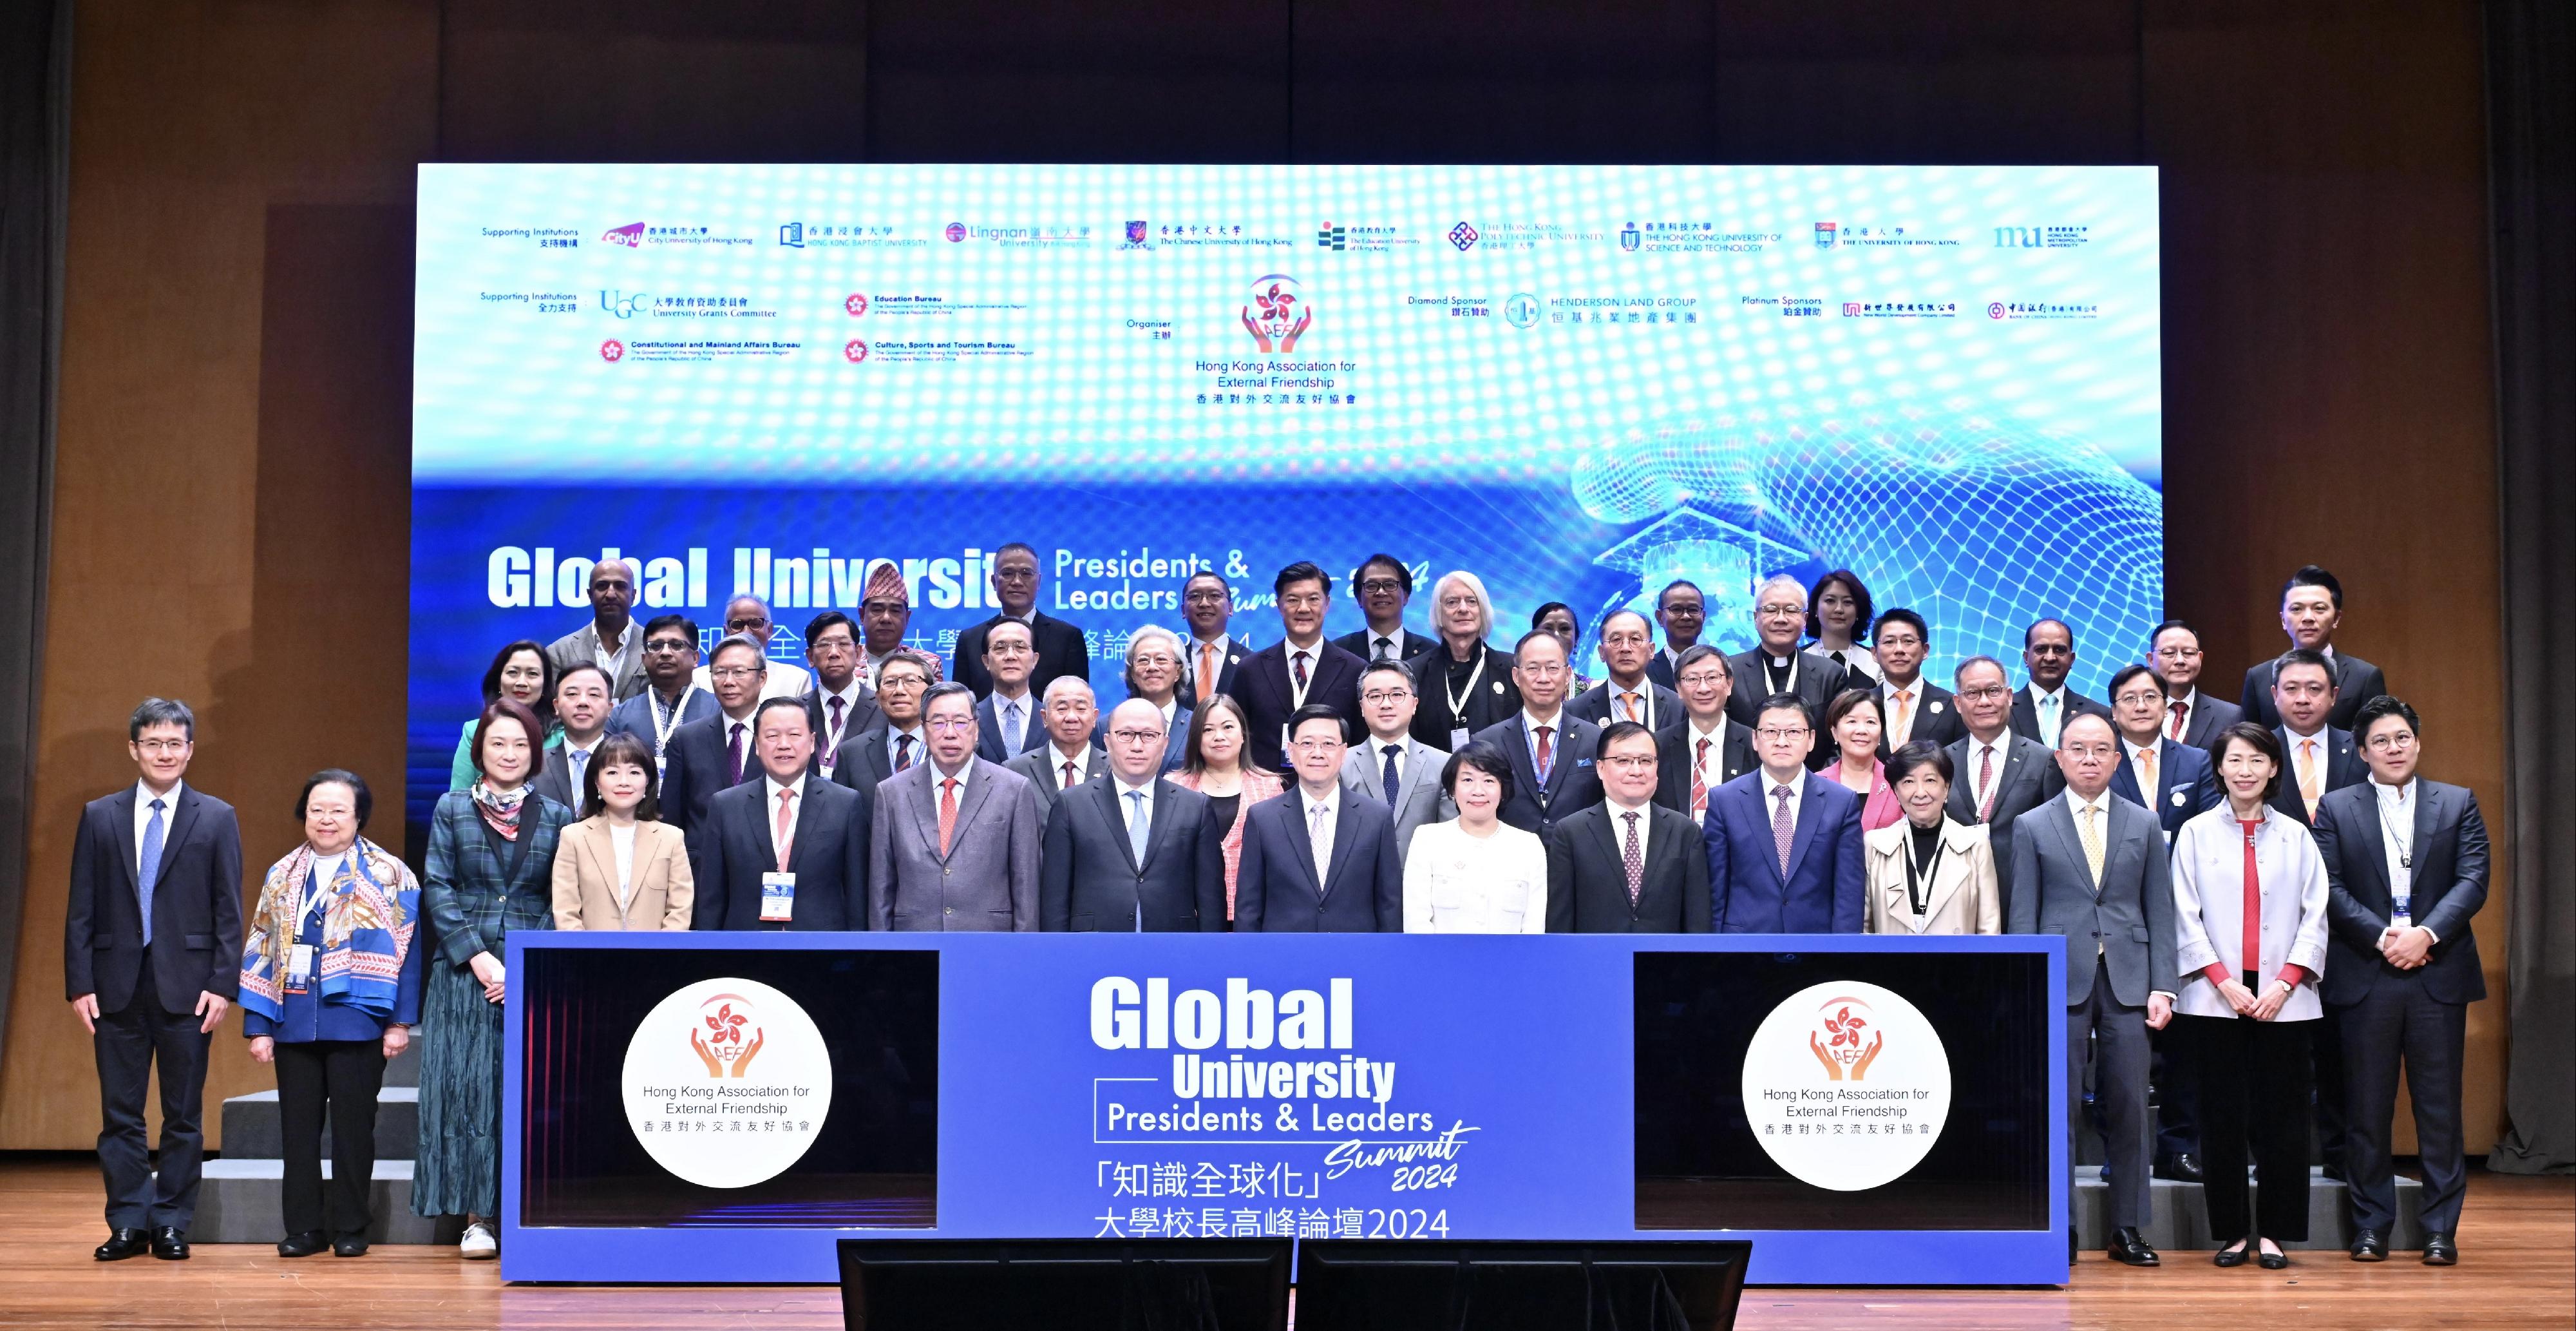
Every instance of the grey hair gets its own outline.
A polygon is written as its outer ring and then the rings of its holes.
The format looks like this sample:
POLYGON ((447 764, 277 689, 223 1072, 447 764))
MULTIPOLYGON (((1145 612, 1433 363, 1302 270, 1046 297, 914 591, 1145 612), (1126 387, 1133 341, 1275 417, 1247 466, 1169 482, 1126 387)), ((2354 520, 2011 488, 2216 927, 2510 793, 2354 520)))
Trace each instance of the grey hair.
POLYGON ((1491 635, 1494 619, 1493 604, 1485 586, 1477 575, 1462 568, 1444 574, 1433 583, 1432 591, 1435 617, 1438 613, 1438 603, 1447 584, 1454 581, 1466 587, 1476 600, 1479 612, 1478 635, 1480 639, 1491 635))
POLYGON ((1804 608, 1809 602, 1808 594, 1804 585, 1787 573, 1777 573, 1761 581, 1756 590, 1756 606, 1760 605, 1774 587, 1785 587, 1796 594, 1799 604, 1804 608))
MULTIPOLYGON (((1059 676, 1049 682, 1042 694, 1042 704, 1050 707, 1059 695, 1071 693, 1078 690, 1087 697, 1096 698, 1095 692, 1087 681, 1078 676, 1068 674, 1059 676)), ((925 693, 925 709, 929 695, 925 693)))

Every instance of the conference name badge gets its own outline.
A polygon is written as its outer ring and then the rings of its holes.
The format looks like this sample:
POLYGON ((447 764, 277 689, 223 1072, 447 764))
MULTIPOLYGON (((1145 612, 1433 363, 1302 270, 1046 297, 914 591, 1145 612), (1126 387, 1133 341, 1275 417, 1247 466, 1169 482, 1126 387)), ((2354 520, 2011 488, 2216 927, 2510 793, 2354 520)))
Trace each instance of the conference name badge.
POLYGON ((815 1141, 832 1105, 833 1077, 830 1054, 812 1017, 788 995, 759 981, 728 977, 695 982, 668 995, 645 1016, 629 1042, 620 1087, 631 1131, 653 1161, 685 1182, 711 1188, 742 1188, 763 1182, 793 1167, 815 1141))
POLYGON ((761 896, 760 921, 766 923, 783 923, 791 920, 795 893, 795 875, 791 872, 768 872, 761 875, 761 896))
POLYGON ((1452 727, 1450 734, 1450 749, 1453 754, 1463 748, 1470 740, 1470 732, 1465 726, 1452 727))
POLYGON ((307 991, 313 972, 315 947, 309 944, 297 943, 290 946, 286 980, 287 992, 300 994, 307 991))
POLYGON ((1886 987, 1854 981, 1836 981, 1807 987, 1779 1003, 1757 1029, 1747 1049, 1741 1085, 1746 1122, 1769 1157, 1789 1175, 1819 1188, 1851 1193, 1881 1186, 1906 1175, 1926 1157, 1945 1125, 1952 1094, 1951 1067, 1938 1032, 1913 1003, 1886 987))

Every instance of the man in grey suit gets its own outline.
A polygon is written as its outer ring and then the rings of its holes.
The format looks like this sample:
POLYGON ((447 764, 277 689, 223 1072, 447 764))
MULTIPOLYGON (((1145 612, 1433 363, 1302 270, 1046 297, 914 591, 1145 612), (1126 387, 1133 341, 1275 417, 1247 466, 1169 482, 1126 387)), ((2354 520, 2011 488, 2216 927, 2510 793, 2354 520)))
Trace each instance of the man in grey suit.
MULTIPOLYGON (((1130 699, 1112 711, 1107 773, 1062 794, 1047 817, 1041 859, 1041 920, 1046 931, 1216 932, 1225 930, 1223 830, 1212 824, 1206 796, 1160 778, 1164 726, 1160 708, 1144 699, 1130 699)), ((1050 687, 1071 682, 1061 676, 1050 687)))
POLYGON ((1457 815, 1443 788, 1442 773, 1449 754, 1411 738, 1409 731, 1419 701, 1411 672, 1397 661, 1378 661, 1365 670, 1360 681, 1361 711, 1369 732, 1367 740, 1347 753, 1340 773, 1343 786, 1361 797, 1381 802, 1393 816, 1399 861, 1407 852, 1415 830, 1426 823, 1445 821, 1457 815))
MULTIPOLYGON (((2048 747, 2012 733, 2009 724, 2012 695, 2001 662, 1982 654, 1962 662, 1954 673, 1954 698, 1968 735, 1947 749, 1958 776, 1951 789, 1947 813, 1963 824, 1986 826, 1998 871, 2010 869, 2016 819, 2059 793, 2065 781, 2048 747)), ((1998 885, 2008 912, 2014 886, 2007 875, 1998 885)))
POLYGON ((2171 1018, 2177 971, 2174 907, 2164 835, 2152 813, 2109 792, 2120 754, 2112 724, 2095 715, 2080 714, 2067 720, 2056 757, 2066 782, 2064 796, 2026 815, 2013 840, 2006 928, 2015 934, 2058 934, 2066 939, 2066 1096, 2070 1136, 2084 1120, 2081 1090, 2090 1051, 2095 1100, 2102 1114, 2110 1179, 2108 1256, 2127 1265, 2156 1266, 2160 1260, 2139 1232, 2148 1221, 2153 1125, 2148 1109, 2149 1029, 2163 1029, 2171 1018))
POLYGON ((1640 723, 1659 737, 1682 729, 1684 708, 1676 691, 1647 677, 1646 670, 1655 653, 1649 622, 1638 611, 1620 610, 1603 620, 1597 650, 1608 674, 1602 682, 1574 697, 1566 706, 1567 714, 1601 727, 1617 719, 1640 723))
POLYGON ((2206 663, 2197 631, 2180 619, 2167 619, 2151 632, 2147 662, 2164 679, 2168 694, 2163 731, 2167 739, 2214 753, 2218 738, 2225 729, 2243 718, 2242 709, 2235 703, 2205 693, 2196 687, 2206 663))
POLYGON ((922 705, 931 761, 888 777, 878 787, 870 840, 868 882, 870 929, 907 931, 1036 931, 1039 926, 1039 862, 1043 829, 1038 820, 1036 793, 1024 778, 976 755, 978 739, 973 690, 950 680, 930 687, 922 705))
POLYGON ((603 560, 592 567, 587 593, 593 609, 592 621, 550 643, 545 651, 558 674, 578 664, 597 665, 610 678, 613 698, 621 701, 641 693, 646 685, 639 634, 632 623, 631 612, 637 596, 637 571, 632 561, 603 560))
POLYGON ((1043 713, 1045 742, 1003 764, 1007 769, 1027 779, 1036 793, 1042 827, 1062 793, 1078 787, 1105 771, 1106 752, 1096 733, 1096 701, 1089 682, 1069 674, 1050 681, 1045 692, 1043 713))

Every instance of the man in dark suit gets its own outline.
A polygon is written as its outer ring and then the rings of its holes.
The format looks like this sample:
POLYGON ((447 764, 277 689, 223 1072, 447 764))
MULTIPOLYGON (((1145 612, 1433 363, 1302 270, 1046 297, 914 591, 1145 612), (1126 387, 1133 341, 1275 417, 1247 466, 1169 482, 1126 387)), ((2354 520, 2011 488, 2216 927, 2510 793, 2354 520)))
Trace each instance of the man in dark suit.
POLYGON ((563 734, 552 758, 529 784, 535 792, 574 811, 577 819, 583 804, 587 769, 592 755, 605 736, 605 726, 612 707, 607 674, 595 664, 575 663, 556 678, 553 699, 554 716, 563 724, 563 734))
POLYGON ((1879 752, 1882 760, 1908 741, 1923 740, 1945 748, 1966 735, 1952 693, 1920 675, 1928 650, 1928 627, 1918 612, 1900 607, 1880 613, 1873 631, 1873 649, 1884 676, 1875 689, 1884 723, 1879 752))
POLYGON ((989 687, 983 692, 976 709, 980 740, 978 755, 988 761, 1005 764, 1020 755, 1044 747, 1046 741, 1039 693, 1031 686, 1036 658, 1028 625, 1008 619, 990 626, 984 639, 984 660, 989 687))
MULTIPOLYGON (((1785 693, 1795 696, 1807 710, 1810 728, 1822 735, 1824 709, 1846 686, 1847 674, 1842 666, 1819 654, 1799 649, 1808 611, 1805 587, 1784 574, 1767 579, 1756 596, 1755 617, 1759 646, 1729 658, 1735 677, 1728 713, 1741 723, 1753 727, 1755 714, 1766 699, 1785 693)), ((1808 761, 1811 768, 1821 768, 1834 754, 1833 744, 1818 744, 1808 761)))
POLYGON ((1044 713, 1046 742, 1006 762, 1004 767, 1028 780, 1037 794, 1041 827, 1061 795, 1106 772, 1106 751, 1097 721, 1096 697, 1087 682, 1065 676, 1049 685, 1044 713))
POLYGON ((1230 584, 1214 570, 1203 570, 1189 575, 1183 586, 1183 607, 1187 628, 1178 701, 1180 707, 1195 711, 1201 698, 1213 694, 1234 695, 1237 674, 1254 649, 1246 639, 1230 633, 1232 598, 1230 584))
POLYGON ((801 698, 764 700, 754 714, 758 776, 717 794, 709 802, 695 865, 694 930, 842 931, 865 928, 871 792, 840 786, 812 774, 813 736, 801 698))
POLYGON ((1289 718, 1310 703, 1327 706, 1344 719, 1346 741, 1359 727, 1358 680, 1365 662, 1322 639, 1322 626, 1329 604, 1329 583, 1321 568, 1303 560, 1281 569, 1273 583, 1286 639, 1251 655, 1238 675, 1236 699, 1244 709, 1247 725, 1246 747, 1250 763, 1272 772, 1286 771, 1284 733, 1289 718))
POLYGON ((1334 645, 1370 663, 1383 660, 1401 663, 1432 649, 1439 644, 1432 638, 1406 630, 1402 620, 1413 589, 1411 571, 1392 555, 1378 553, 1368 556, 1350 576, 1351 593, 1363 611, 1366 628, 1334 640, 1334 645))
POLYGON ((2221 798, 2212 760, 2205 751, 2167 739, 2160 729, 2167 716, 2165 688, 2148 666, 2132 663, 2114 675, 2111 682, 2113 720, 2119 739, 2121 760, 2112 776, 2112 792, 2153 811, 2169 846, 2185 822, 2202 812, 2218 806, 2221 798))
POLYGON ((910 648, 897 647, 879 662, 876 701, 879 711, 876 725, 843 741, 831 769, 831 780, 845 787, 873 792, 883 781, 928 759, 927 737, 921 721, 924 697, 936 674, 931 658, 910 648))
POLYGON ((2181 619, 2169 619, 2158 625, 2150 635, 2148 663, 2164 681, 2167 692, 2167 715, 2161 727, 2169 740, 2214 753, 2219 734, 2244 716, 2237 704, 2208 694, 2196 688, 2206 662, 2197 632, 2181 619))
POLYGON ((1694 583, 1678 579, 1669 583, 1659 592, 1655 617, 1665 636, 1666 646, 1649 659, 1646 672, 1649 679, 1668 688, 1676 688, 1680 657, 1698 643, 1705 624, 1705 602, 1703 593, 1694 583))
POLYGON ((1860 796, 1838 783, 1812 774, 1804 765, 1816 737, 1800 697, 1782 692, 1759 705, 1754 728, 1760 768, 1712 792, 1703 830, 1709 866, 1712 929, 1722 933, 1861 933, 1866 907, 1860 796))
POLYGON ((1709 794, 1759 766, 1751 729, 1726 715, 1734 674, 1724 654, 1708 644, 1695 644, 1681 654, 1675 676, 1684 715, 1683 724, 1659 737, 1659 783, 1655 802, 1682 814, 1697 828, 1704 821, 1709 794))
POLYGON ((667 820, 689 835, 693 857, 700 850, 694 831, 704 817, 709 801, 717 794, 759 775, 753 719, 761 698, 767 663, 755 640, 739 635, 722 639, 711 652, 708 674, 719 709, 715 715, 675 728, 665 752, 660 801, 667 820))
MULTIPOLYGON (((2280 619, 2292 649, 2315 652, 2325 661, 2335 687, 2337 701, 2327 723, 2338 729, 2352 729, 2360 707, 2372 698, 2387 694, 2384 674, 2376 665, 2333 648, 2332 638, 2340 623, 2344 602, 2339 580, 2319 566, 2305 565, 2292 575, 2283 587, 2280 619)), ((2246 717, 2268 728, 2280 729, 2284 719, 2275 700, 2275 664, 2286 657, 2256 664, 2247 671, 2239 704, 2246 717)))
POLYGON ((1000 613, 960 634, 955 646, 953 679, 968 685, 979 700, 993 691, 993 681, 985 660, 987 634, 999 623, 1014 619, 1029 628, 1036 657, 1028 688, 1039 695, 1054 678, 1070 674, 1088 681, 1090 652, 1084 634, 1077 626, 1036 611, 1041 581, 1035 550, 1015 541, 998 548, 991 562, 991 583, 1000 613))
POLYGON ((1340 716, 1319 702, 1302 707, 1291 720, 1290 748, 1295 760, 1296 785, 1281 795, 1254 805, 1246 815, 1237 876, 1234 928, 1242 932, 1403 932, 1402 873, 1392 819, 1382 804, 1348 792, 1339 779, 1347 749, 1340 716))
POLYGON ((2040 619, 2025 629, 2024 661, 2029 682, 2013 696, 2011 726, 2015 735, 2034 740, 2051 750, 2058 747, 2065 722, 2079 715, 2095 715, 2109 720, 2110 710, 2102 704, 2074 692, 2066 683, 2076 657, 2071 628, 2056 619, 2040 619))
POLYGON ((2168 1025, 2178 978, 2176 929, 2166 841, 2146 810, 2109 793, 2119 749, 2110 723, 2086 714, 2068 721, 2057 756, 2065 793, 2024 818, 2013 840, 2006 931, 2017 934, 2058 933, 2066 938, 2066 1081, 2070 1136, 2084 1120, 2082 1089, 2088 1061, 2102 1118, 2110 1179, 2108 1255, 2127 1265, 2158 1266, 2159 1258, 2140 1233, 2148 1218, 2152 1129, 2148 1116, 2148 1032, 2168 1025))
POLYGON ((1569 814, 1546 839, 1548 874, 1548 931, 1560 933, 1702 933, 1711 931, 1708 860, 1701 830, 1688 816, 1655 802, 1661 760, 1658 738, 1640 723, 1621 720, 1602 728, 1595 753, 1605 791, 1604 803, 1569 814))
POLYGON ((1602 622, 1597 650, 1607 672, 1604 680, 1567 703, 1568 714, 1601 727, 1611 720, 1629 720, 1644 725, 1651 733, 1664 734, 1681 729, 1684 710, 1675 690, 1650 680, 1645 671, 1655 652, 1647 619, 1633 610, 1615 611, 1602 622))
POLYGON ((123 1260, 149 1251, 158 1259, 184 1259, 201 1176, 203 1091, 210 1037, 237 995, 242 952, 241 851, 235 810, 181 782, 193 754, 193 715, 184 703, 149 697, 129 720, 129 754, 140 772, 137 785, 87 803, 76 838, 65 921, 65 986, 70 1005, 92 1036, 104 1118, 97 1149, 107 1193, 108 1240, 93 1252, 97 1261, 123 1260), (147 1151, 145 1096, 157 1063, 162 1109, 157 1180, 147 1151))
POLYGON ((2316 807, 2326 793, 2365 782, 2369 768, 2355 750, 2352 734, 2332 726, 2329 719, 2338 705, 2331 667, 2323 656, 2311 650, 2293 648, 2271 664, 2273 712, 2281 719, 2274 729, 2283 747, 2285 765, 2280 790, 2272 802, 2274 808, 2304 825, 2313 827, 2316 807))
POLYGON ((2465 1185, 2461 1091, 2466 1007, 2487 996, 2471 922, 2487 897, 2489 839, 2473 791, 2416 778, 2422 750, 2415 710, 2386 694, 2363 705, 2354 723, 2371 779, 2324 796, 2313 831, 2329 877, 2329 954, 2321 994, 2338 1019, 2345 1077, 2354 1260, 2383 1261, 2396 1216, 2396 1194, 2390 1160, 2392 1122, 2400 1070, 2411 1092, 2417 1147, 2425 1176, 2423 1262, 2447 1266, 2457 1261, 2456 1233, 2465 1185))
MULTIPOLYGON (((1954 674, 1955 697, 1967 735, 1948 748, 1958 777, 1951 790, 1948 815, 1964 824, 1985 824, 2000 876, 2010 863, 2015 822, 2020 815, 2054 797, 2063 787, 2063 776, 2048 748, 2011 732, 2008 723, 2012 698, 2002 663, 1982 654, 1962 662, 1954 674)), ((2007 908, 2014 887, 2008 877, 1999 877, 1998 887, 2007 908)))
POLYGON ((1600 803, 1603 794, 1594 756, 1598 746, 1598 728, 1566 713, 1561 703, 1568 673, 1564 643, 1547 630, 1532 630, 1519 640, 1513 653, 1515 690, 1523 705, 1520 712, 1475 734, 1473 738, 1499 747, 1513 765, 1513 791, 1497 816, 1507 825, 1544 836, 1555 823, 1577 810, 1600 803))
POLYGON ((1419 704, 1410 730, 1415 739, 1432 748, 1455 753, 1476 733, 1517 715, 1523 703, 1511 678, 1515 663, 1512 654, 1490 648, 1485 641, 1492 628, 1492 606, 1479 577, 1468 571, 1454 570, 1438 579, 1433 586, 1433 619, 1441 646, 1406 662, 1416 681, 1419 704))
POLYGON ((693 620, 677 614, 661 614, 645 624, 642 633, 641 656, 646 688, 614 705, 605 724, 607 732, 632 734, 645 740, 660 760, 664 755, 669 737, 679 726, 711 716, 718 710, 710 690, 697 686, 694 677, 699 662, 698 629, 693 620))
POLYGON ((1147 700, 1130 699, 1111 711, 1107 773, 1061 795, 1047 815, 1040 859, 1040 928, 1049 931, 1217 932, 1225 929, 1223 830, 1212 825, 1206 796, 1160 778, 1164 728, 1160 709, 1147 700))
POLYGON ((830 609, 811 618, 806 629, 807 659, 812 671, 812 685, 803 696, 814 739, 817 772, 829 780, 840 748, 846 740, 873 727, 879 718, 874 689, 860 666, 858 627, 847 614, 830 609))

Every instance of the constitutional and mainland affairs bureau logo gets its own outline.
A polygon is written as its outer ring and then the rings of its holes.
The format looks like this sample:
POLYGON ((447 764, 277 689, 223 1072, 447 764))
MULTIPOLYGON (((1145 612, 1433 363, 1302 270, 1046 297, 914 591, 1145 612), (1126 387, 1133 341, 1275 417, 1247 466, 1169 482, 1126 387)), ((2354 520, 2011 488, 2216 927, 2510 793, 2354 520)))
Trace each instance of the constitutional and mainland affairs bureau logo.
POLYGON ((833 1076, 830 1056, 816 1023, 791 997, 769 985, 743 978, 716 978, 690 984, 668 995, 647 1014, 630 1040, 622 1075, 623 1099, 632 1133, 657 1164, 687 1182, 711 1188, 742 1188, 766 1181, 792 1167, 813 1144, 830 1110, 833 1076))
POLYGON ((1855 981, 1836 981, 1809 987, 1781 1001, 1758 1027, 1747 1049, 1741 1086, 1747 1126, 1773 1161, 1792 1176, 1819 1188, 1859 1192, 1897 1180, 1923 1161, 1946 1123, 1952 1092, 1950 1064, 1938 1033, 1917 1007, 1891 989, 1855 981))

